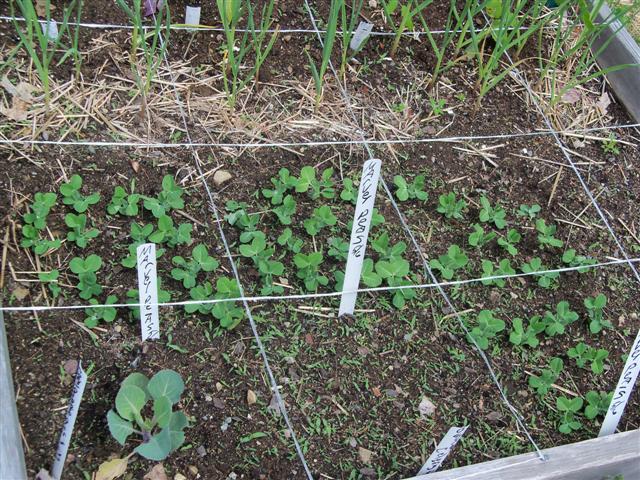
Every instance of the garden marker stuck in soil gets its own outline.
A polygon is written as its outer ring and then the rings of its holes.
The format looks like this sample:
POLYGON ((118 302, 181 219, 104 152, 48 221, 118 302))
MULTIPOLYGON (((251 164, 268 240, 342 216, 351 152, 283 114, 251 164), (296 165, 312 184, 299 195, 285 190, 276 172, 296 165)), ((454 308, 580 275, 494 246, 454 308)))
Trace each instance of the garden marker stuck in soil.
POLYGON ((140 323, 142 340, 153 339, 159 339, 158 291, 158 287, 156 267, 156 249, 155 244, 149 243, 138 246, 137 251, 137 261, 138 283, 140 310, 140 323))
POLYGON ((368 38, 373 28, 373 24, 366 22, 360 22, 357 28, 354 33, 350 43, 350 49, 356 52, 360 50, 364 43, 368 38))
POLYGON ((632 392, 640 370, 640 330, 636 337, 626 361, 620 378, 617 385, 598 436, 600 437, 613 434, 617 428, 619 422, 625 410, 628 401, 632 392))
POLYGON ((54 480, 59 480, 62 474, 71 440, 74 426, 83 394, 87 381, 87 376, 82 368, 81 361, 78 361, 77 371, 76 372, 72 390, 71 397, 59 439, 51 473, 54 480))
POLYGON ((355 306, 357 295, 354 291, 358 289, 366 248, 367 240, 372 218, 381 165, 381 161, 377 159, 369 159, 363 166, 353 223, 346 267, 342 294, 339 310, 339 315, 348 314, 353 314, 355 306))
POLYGON ((468 425, 463 427, 451 427, 445 436, 438 445, 434 451, 420 470, 417 475, 424 475, 437 471, 446 458, 464 434, 469 427, 468 425))

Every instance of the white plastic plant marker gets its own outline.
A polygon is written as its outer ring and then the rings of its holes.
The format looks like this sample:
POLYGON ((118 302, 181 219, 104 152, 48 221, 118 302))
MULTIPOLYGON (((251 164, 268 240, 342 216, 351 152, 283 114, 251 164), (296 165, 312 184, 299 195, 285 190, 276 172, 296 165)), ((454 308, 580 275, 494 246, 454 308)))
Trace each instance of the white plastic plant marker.
POLYGON ((451 427, 420 470, 417 475, 425 475, 437 471, 443 462, 467 430, 469 425, 461 427, 451 427))
POLYGON ((56 20, 51 19, 47 22, 42 22, 40 23, 43 33, 47 36, 50 41, 56 41, 59 36, 58 28, 56 20))
POLYGON ((372 218, 381 165, 381 159, 370 159, 365 162, 362 171, 353 223, 346 267, 343 288, 339 310, 339 316, 345 314, 353 314, 357 296, 356 290, 358 289, 364 260, 368 235, 372 218))
POLYGON ((185 25, 196 26, 200 25, 201 6, 193 6, 187 5, 185 13, 185 25))
POLYGON ((138 287, 139 293, 141 334, 143 342, 149 339, 159 339, 158 291, 156 263, 156 251, 155 244, 150 243, 139 245, 137 251, 138 287))
POLYGON ((371 33, 373 28, 373 24, 366 22, 360 22, 357 28, 353 34, 350 44, 350 49, 357 52, 361 47, 364 41, 368 38, 371 33))
POLYGON ((70 445, 74 426, 83 394, 87 381, 87 376, 82 368, 81 361, 79 361, 73 385, 70 402, 66 412, 62 430, 58 443, 51 473, 53 480, 60 480, 65 463, 69 446, 70 445))
POLYGON ((621 376, 616 387, 610 404, 600 430, 598 437, 610 435, 614 433, 622 416, 632 392, 640 370, 640 330, 636 337, 624 366, 621 376))

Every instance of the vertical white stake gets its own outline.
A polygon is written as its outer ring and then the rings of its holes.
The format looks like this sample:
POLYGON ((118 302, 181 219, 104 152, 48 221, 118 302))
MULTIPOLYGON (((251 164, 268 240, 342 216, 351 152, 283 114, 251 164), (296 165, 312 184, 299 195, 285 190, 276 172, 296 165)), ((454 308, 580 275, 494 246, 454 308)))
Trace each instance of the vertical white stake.
POLYGON ((425 475, 437 471, 448 455, 465 433, 469 426, 468 425, 463 427, 451 427, 445 436, 440 442, 434 451, 420 470, 417 475, 425 475))
POLYGON ((185 24, 188 25, 196 25, 194 26, 200 25, 201 6, 193 6, 187 5, 185 13, 185 24))
POLYGON ((361 178, 352 229, 343 287, 339 311, 339 315, 348 314, 353 314, 357 296, 355 292, 358 288, 366 249, 367 240, 374 208, 376 193, 380 174, 381 164, 380 159, 370 159, 364 163, 361 178))
POLYGON ((60 480, 65 463, 69 446, 71 441, 74 426, 85 387, 87 382, 87 376, 82 368, 81 361, 79 361, 73 385, 70 402, 66 413, 62 431, 59 439, 52 469, 52 476, 54 480, 60 480))
POLYGON ((632 392, 640 370, 640 330, 636 337, 624 366, 622 373, 617 385, 598 436, 603 437, 614 433, 622 416, 628 401, 632 392))
POLYGON ((47 36, 50 41, 56 41, 59 35, 58 28, 56 20, 51 19, 47 22, 42 22, 40 23, 43 33, 47 36))
POLYGON ((138 246, 137 251, 138 287, 139 293, 141 332, 142 340, 153 339, 159 339, 158 295, 158 289, 156 265, 156 253, 155 244, 149 243, 138 246))

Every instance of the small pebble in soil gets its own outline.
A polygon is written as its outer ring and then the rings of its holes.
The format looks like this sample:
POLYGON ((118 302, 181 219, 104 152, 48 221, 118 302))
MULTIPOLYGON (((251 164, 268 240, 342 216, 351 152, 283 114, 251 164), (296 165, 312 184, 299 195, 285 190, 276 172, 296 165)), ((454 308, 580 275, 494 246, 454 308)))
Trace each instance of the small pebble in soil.
POLYGON ((196 452, 200 457, 204 457, 207 455, 207 451, 205 447, 203 445, 199 445, 201 446, 197 447, 196 452))

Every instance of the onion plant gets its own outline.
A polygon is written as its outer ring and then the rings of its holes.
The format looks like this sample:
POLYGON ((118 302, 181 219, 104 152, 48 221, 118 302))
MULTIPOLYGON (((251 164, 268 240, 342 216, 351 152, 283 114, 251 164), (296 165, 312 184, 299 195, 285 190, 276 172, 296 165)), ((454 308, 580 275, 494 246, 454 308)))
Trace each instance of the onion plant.
POLYGON ((596 17, 605 4, 605 0, 595 0, 588 5, 582 0, 563 0, 554 12, 553 22, 548 22, 552 28, 552 40, 549 52, 544 56, 545 38, 541 29, 539 36, 539 54, 540 82, 549 77, 551 84, 551 103, 556 104, 568 90, 592 80, 600 78, 609 73, 633 66, 629 64, 616 65, 603 69, 597 67, 595 60, 608 46, 615 36, 632 18, 631 10, 639 8, 638 4, 617 7, 610 15, 601 22, 596 22, 596 17), (592 51, 593 44, 609 27, 614 31, 596 50, 592 51), (560 66, 570 63, 571 70, 567 76, 560 76, 560 66))
POLYGON ((474 27, 473 21, 476 16, 482 12, 486 1, 466 0, 459 10, 457 0, 451 0, 443 34, 433 34, 428 26, 423 13, 419 15, 424 31, 436 58, 436 62, 429 85, 432 88, 441 74, 461 60, 461 52, 471 46, 470 32, 474 27))
POLYGON ((321 61, 318 67, 307 50, 305 50, 308 60, 315 86, 315 107, 318 108, 322 97, 324 77, 330 62, 331 56, 337 33, 337 27, 339 18, 344 6, 345 0, 332 0, 328 18, 326 24, 326 31, 322 43, 323 48, 321 61))
MULTIPOLYGON (((345 1, 341 2, 341 12, 342 44, 341 57, 340 76, 344 78, 347 63, 351 56, 349 53, 350 44, 360 15, 364 0, 352 0, 351 2, 349 16, 347 13, 347 4, 345 1)), ((358 48, 358 51, 362 49, 365 44, 364 40, 358 48)))
POLYGON ((399 0, 382 0, 382 4, 385 15, 395 34, 390 53, 390 57, 394 57, 399 47, 401 37, 406 30, 414 28, 414 24, 413 19, 418 15, 429 5, 434 1, 432 0, 424 0, 416 4, 414 0, 407 0, 401 6, 399 0), (392 17, 396 11, 398 6, 400 6, 400 20, 398 24, 395 23, 392 17))
POLYGON ((36 70, 42 86, 46 105, 49 106, 50 96, 50 66, 55 57, 62 49, 64 53, 57 64, 63 63, 69 56, 73 57, 76 63, 75 68, 78 73, 81 59, 78 49, 78 29, 77 25, 72 40, 72 47, 64 45, 64 39, 69 30, 69 20, 75 9, 79 18, 81 12, 82 0, 72 0, 63 10, 62 18, 58 25, 58 34, 54 39, 49 35, 51 26, 51 5, 50 0, 44 0, 44 18, 40 20, 33 0, 10 0, 10 11, 16 31, 20 39, 20 44, 26 51, 36 70), (22 24, 16 20, 16 4, 21 16, 26 20, 22 24))
POLYGON ((255 28, 254 10, 249 0, 216 0, 217 8, 223 25, 225 38, 225 58, 223 64, 223 82, 229 105, 232 109, 235 105, 238 93, 253 79, 258 79, 260 69, 270 52, 277 37, 277 31, 273 33, 269 41, 265 44, 267 33, 273 22, 272 17, 274 0, 270 0, 263 8, 261 21, 259 30, 255 28), (243 63, 253 50, 254 56, 254 64, 243 77, 242 73, 243 63), (248 27, 240 37, 236 35, 239 22, 246 12, 248 27))
POLYGON ((129 18, 133 26, 130 53, 130 66, 140 92, 145 98, 148 94, 153 80, 162 62, 168 43, 170 31, 170 15, 168 2, 164 2, 159 12, 153 17, 154 25, 148 32, 143 23, 142 0, 133 0, 131 6, 124 0, 116 0, 117 4, 129 18), (144 78, 140 73, 138 66, 138 53, 141 49, 144 63, 144 78), (164 33, 164 40, 160 37, 164 33))

